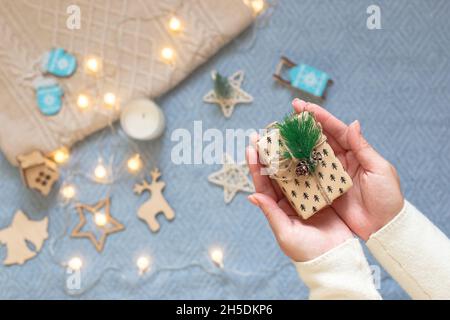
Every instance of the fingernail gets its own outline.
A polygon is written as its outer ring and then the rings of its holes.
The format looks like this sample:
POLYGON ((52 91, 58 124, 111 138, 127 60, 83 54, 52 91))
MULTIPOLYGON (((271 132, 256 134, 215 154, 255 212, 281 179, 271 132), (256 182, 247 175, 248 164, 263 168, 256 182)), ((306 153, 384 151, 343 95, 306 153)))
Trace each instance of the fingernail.
POLYGON ((296 98, 292 101, 292 105, 299 104, 303 102, 301 99, 297 98, 296 98))
POLYGON ((248 146, 246 155, 247 159, 247 163, 250 165, 253 165, 258 163, 258 155, 255 148, 252 146, 248 146))
POLYGON ((250 145, 255 146, 258 142, 260 138, 258 134, 259 133, 254 132, 252 134, 251 132, 249 139, 250 137, 249 142, 250 140, 250 145))
POLYGON ((357 132, 360 133, 361 133, 360 129, 360 125, 359 120, 356 120, 352 122, 351 126, 354 126, 357 132))
POLYGON ((255 197, 252 195, 251 195, 247 197, 250 202, 254 205, 259 207, 259 204, 256 198, 257 197, 255 197))
POLYGON ((356 120, 356 124, 357 132, 358 132, 360 136, 362 136, 361 127, 359 120, 356 120))

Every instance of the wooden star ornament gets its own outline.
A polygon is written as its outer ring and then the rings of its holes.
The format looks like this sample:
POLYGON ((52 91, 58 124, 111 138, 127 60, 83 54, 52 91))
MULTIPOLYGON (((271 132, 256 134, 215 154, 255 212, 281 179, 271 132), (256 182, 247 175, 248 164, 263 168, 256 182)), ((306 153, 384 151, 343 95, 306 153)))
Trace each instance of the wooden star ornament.
POLYGON ((253 184, 248 177, 249 170, 247 165, 245 162, 239 164, 235 163, 231 157, 227 154, 225 154, 223 168, 220 170, 211 174, 208 178, 210 182, 224 187, 224 200, 227 204, 232 201, 237 192, 242 191, 252 193, 256 191, 253 184))
POLYGON ((76 238, 87 238, 91 241, 98 252, 102 252, 108 235, 121 231, 125 229, 124 225, 111 216, 110 211, 110 198, 106 199, 102 200, 93 206, 82 204, 77 204, 76 208, 79 216, 80 221, 71 234, 71 237, 76 238), (83 228, 87 225, 88 221, 86 217, 86 213, 92 214, 92 219, 97 228, 100 233, 99 239, 93 231, 83 231, 83 228))
MULTIPOLYGON (((242 89, 241 86, 244 79, 244 71, 241 70, 236 72, 228 78, 228 83, 231 89, 230 92, 229 97, 225 98, 220 96, 214 89, 209 91, 204 97, 203 100, 208 103, 218 104, 221 108, 224 115, 227 118, 231 117, 232 114, 236 105, 242 103, 249 103, 253 101, 253 97, 242 89)), ((218 74, 217 71, 212 71, 211 76, 214 82, 218 74)))

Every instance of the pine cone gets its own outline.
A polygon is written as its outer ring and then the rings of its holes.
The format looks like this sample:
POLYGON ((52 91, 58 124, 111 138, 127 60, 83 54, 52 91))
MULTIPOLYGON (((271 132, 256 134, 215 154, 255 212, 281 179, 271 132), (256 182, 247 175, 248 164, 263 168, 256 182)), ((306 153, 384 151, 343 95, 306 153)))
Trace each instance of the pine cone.
POLYGON ((299 162, 296 167, 295 172, 297 176, 305 176, 309 174, 309 170, 308 163, 305 161, 303 160, 299 162))

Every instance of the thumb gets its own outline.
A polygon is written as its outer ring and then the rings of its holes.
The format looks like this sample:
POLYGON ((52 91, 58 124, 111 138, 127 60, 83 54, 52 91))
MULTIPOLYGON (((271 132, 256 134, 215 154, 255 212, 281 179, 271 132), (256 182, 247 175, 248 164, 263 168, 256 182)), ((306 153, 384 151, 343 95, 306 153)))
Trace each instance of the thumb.
POLYGON ((348 141, 350 148, 354 153, 356 158, 360 164, 363 168, 369 171, 377 171, 386 161, 366 140, 361 133, 360 123, 357 119, 349 126, 348 130, 348 141))
POLYGON ((291 222, 289 218, 283 210, 282 210, 274 199, 264 194, 260 193, 255 193, 249 197, 256 202, 263 212, 269 223, 275 235, 279 235, 282 231, 289 227, 291 222))

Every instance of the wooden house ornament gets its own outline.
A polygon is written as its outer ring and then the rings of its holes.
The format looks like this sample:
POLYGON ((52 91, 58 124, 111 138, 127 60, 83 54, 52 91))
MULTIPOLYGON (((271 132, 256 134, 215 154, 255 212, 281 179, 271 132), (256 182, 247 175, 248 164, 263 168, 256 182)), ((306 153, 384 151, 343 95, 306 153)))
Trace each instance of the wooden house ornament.
POLYGON ((59 172, 56 163, 51 160, 38 151, 33 152, 25 155, 18 156, 18 160, 22 178, 26 186, 39 192, 46 197, 49 193, 53 185, 59 178, 59 172))

